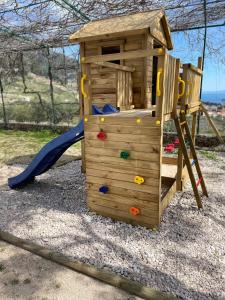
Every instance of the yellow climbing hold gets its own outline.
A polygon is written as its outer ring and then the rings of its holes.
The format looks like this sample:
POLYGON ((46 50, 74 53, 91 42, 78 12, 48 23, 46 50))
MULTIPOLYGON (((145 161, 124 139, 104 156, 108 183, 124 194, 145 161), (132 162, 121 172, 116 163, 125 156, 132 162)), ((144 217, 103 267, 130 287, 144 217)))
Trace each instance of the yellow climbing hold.
POLYGON ((160 125, 161 124, 160 120, 157 120, 156 123, 156 125, 160 125))
POLYGON ((83 63, 85 62, 85 58, 83 56, 81 59, 82 64, 83 63))
POLYGON ((134 181, 135 183, 139 184, 143 184, 144 182, 144 178, 140 176, 135 176, 134 181))
POLYGON ((100 119, 101 122, 104 122, 105 120, 104 116, 103 118, 102 116, 100 119))
POLYGON ((136 121, 137 124, 140 124, 141 123, 141 119, 139 118, 137 118, 136 121))
POLYGON ((84 119, 85 122, 88 122, 88 118, 86 116, 84 119))

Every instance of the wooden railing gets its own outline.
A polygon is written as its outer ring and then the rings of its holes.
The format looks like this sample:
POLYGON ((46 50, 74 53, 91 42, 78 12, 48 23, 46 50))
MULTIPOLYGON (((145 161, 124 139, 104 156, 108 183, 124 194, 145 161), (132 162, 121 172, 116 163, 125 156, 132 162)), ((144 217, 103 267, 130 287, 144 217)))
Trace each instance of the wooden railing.
POLYGON ((194 65, 188 64, 184 64, 183 66, 183 70, 182 79, 185 81, 186 85, 185 93, 181 100, 183 104, 188 105, 189 109, 190 108, 194 107, 200 104, 200 91, 202 74, 202 70, 193 66, 194 65))
POLYGON ((165 56, 159 57, 158 64, 157 76, 156 85, 156 90, 157 102, 156 100, 157 116, 159 117, 163 115, 169 115, 173 112, 177 102, 178 98, 178 91, 179 69, 179 60, 171 56, 172 55, 165 54, 165 56))
POLYGON ((163 109, 163 113, 165 114, 169 114, 173 111, 174 99, 175 88, 175 84, 177 84, 176 71, 176 58, 173 57, 167 54, 165 57, 164 74, 164 94, 163 109))

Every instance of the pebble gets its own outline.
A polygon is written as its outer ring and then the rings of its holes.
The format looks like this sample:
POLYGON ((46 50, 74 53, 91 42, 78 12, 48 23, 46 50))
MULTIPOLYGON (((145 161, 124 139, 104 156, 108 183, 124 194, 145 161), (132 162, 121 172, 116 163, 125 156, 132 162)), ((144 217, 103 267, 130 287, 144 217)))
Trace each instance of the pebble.
POLYGON ((0 191, 0 227, 19 237, 31 240, 36 243, 61 252, 72 258, 116 273, 154 288, 171 293, 185 300, 217 299, 224 296, 225 291, 224 265, 219 258, 225 253, 225 228, 224 224, 225 210, 225 188, 221 185, 218 189, 218 182, 225 182, 225 171, 220 168, 219 161, 213 163, 207 160, 200 160, 206 179, 210 179, 207 185, 211 198, 204 198, 204 212, 198 212, 190 184, 188 184, 184 192, 177 194, 166 211, 158 231, 149 230, 145 228, 111 220, 89 211, 86 205, 85 178, 80 172, 80 162, 76 161, 54 169, 40 176, 34 184, 28 186, 22 191, 12 191, 3 186, 0 191))

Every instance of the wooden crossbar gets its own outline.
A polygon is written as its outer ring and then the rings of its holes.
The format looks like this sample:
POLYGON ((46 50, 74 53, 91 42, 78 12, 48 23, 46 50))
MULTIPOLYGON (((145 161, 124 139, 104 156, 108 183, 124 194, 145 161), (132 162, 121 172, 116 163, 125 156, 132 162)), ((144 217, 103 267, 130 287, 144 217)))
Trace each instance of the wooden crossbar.
POLYGON ((82 57, 81 59, 81 63, 90 63, 103 62, 119 60, 124 60, 131 59, 142 58, 152 56, 160 56, 165 55, 165 50, 160 48, 158 49, 144 50, 140 50, 130 51, 118 53, 101 55, 92 56, 82 57))
POLYGON ((114 63, 106 62, 93 62, 92 64, 101 66, 110 68, 118 70, 130 72, 134 72, 136 70, 134 69, 136 68, 127 66, 119 65, 114 63))

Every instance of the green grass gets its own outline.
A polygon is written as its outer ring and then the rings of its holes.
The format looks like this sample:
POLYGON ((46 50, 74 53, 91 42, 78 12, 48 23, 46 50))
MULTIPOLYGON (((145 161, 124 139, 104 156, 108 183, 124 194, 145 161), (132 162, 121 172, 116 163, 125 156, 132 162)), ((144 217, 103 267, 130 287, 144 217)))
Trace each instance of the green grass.
POLYGON ((216 153, 212 151, 201 150, 200 153, 206 158, 212 160, 216 160, 214 161, 218 160, 218 157, 216 153))
MULTIPOLYGON (((12 160, 17 157, 24 156, 31 156, 31 157, 35 154, 48 142, 59 135, 48 130, 36 131, 26 131, 6 130, 0 129, 0 164, 8 163, 12 160)), ((76 144, 70 147, 66 152, 66 154, 71 155, 77 155, 80 148, 80 143, 76 143, 76 144)))

